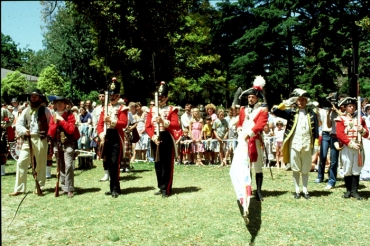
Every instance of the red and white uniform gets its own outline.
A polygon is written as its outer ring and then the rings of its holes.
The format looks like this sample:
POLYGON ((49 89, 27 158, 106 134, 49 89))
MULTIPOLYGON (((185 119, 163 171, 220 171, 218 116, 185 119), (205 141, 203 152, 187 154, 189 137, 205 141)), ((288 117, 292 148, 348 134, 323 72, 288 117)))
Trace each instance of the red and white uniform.
MULTIPOLYGON (((363 165, 359 166, 359 158, 358 160, 359 151, 353 148, 352 147, 355 142, 357 142, 358 134, 357 128, 358 122, 357 117, 353 117, 349 114, 345 115, 339 116, 335 119, 336 123, 337 138, 344 144, 344 146, 341 152, 342 158, 344 176, 360 175, 362 167, 363 165)), ((364 132, 362 133, 362 137, 367 138, 369 135, 369 131, 364 120, 361 117, 361 124, 363 128, 364 132)))
POLYGON ((263 164, 263 147, 262 149, 263 140, 261 136, 261 133, 268 120, 268 113, 267 108, 261 107, 259 103, 257 103, 252 107, 248 106, 240 108, 239 121, 237 127, 239 133, 238 140, 238 144, 244 142, 247 135, 251 138, 248 139, 248 151, 251 164, 254 163, 256 173, 261 173, 263 164))
MULTIPOLYGON (((159 129, 160 127, 160 131, 168 131, 171 135, 173 138, 174 136, 173 130, 178 130, 180 127, 177 113, 178 109, 172 106, 167 105, 162 108, 159 109, 159 113, 161 118, 164 120, 164 124, 160 124, 159 129)), ((154 135, 158 137, 157 128, 157 123, 155 120, 156 116, 156 108, 154 105, 150 110, 147 116, 146 123, 146 131, 149 137, 152 139, 154 135)), ((175 147, 175 143, 174 141, 174 145, 175 147)))

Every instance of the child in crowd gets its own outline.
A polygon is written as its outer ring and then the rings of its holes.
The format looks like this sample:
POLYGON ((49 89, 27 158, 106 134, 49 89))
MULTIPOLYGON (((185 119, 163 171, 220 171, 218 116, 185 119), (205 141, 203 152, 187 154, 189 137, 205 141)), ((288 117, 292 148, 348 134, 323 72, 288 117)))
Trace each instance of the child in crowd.
POLYGON ((203 136, 204 144, 204 153, 205 163, 208 164, 210 163, 210 159, 211 159, 211 163, 214 163, 213 154, 212 156, 213 151, 212 130, 212 121, 211 116, 207 116, 206 119, 206 123, 203 127, 201 135, 203 136))
POLYGON ((218 113, 218 117, 214 122, 212 128, 214 132, 216 138, 218 142, 218 144, 214 152, 215 152, 215 157, 218 153, 219 155, 220 167, 225 166, 227 166, 227 162, 224 158, 224 140, 227 140, 228 136, 228 124, 226 120, 224 118, 224 110, 219 108, 218 113))
POLYGON ((283 160, 282 151, 282 146, 284 137, 285 129, 282 121, 277 121, 276 123, 276 127, 274 130, 275 139, 276 151, 276 167, 279 168, 279 164, 281 161, 281 168, 285 168, 285 164, 283 160))
POLYGON ((201 135, 203 127, 203 120, 200 116, 198 108, 193 108, 193 115, 190 121, 190 126, 189 126, 191 134, 190 134, 192 141, 191 147, 192 159, 196 161, 195 162, 197 166, 203 166, 202 159, 202 155, 204 151, 204 148, 202 142, 202 135, 201 135))
POLYGON ((237 115, 237 111, 235 106, 231 106, 229 110, 228 123, 229 128, 228 135, 228 141, 226 144, 226 153, 224 159, 227 161, 230 156, 230 163, 232 163, 233 156, 234 154, 234 150, 236 149, 237 143, 238 134, 237 133, 237 127, 236 127, 239 120, 239 116, 237 115))
POLYGON ((189 135, 189 131, 186 127, 183 131, 183 134, 176 142, 177 145, 180 145, 180 158, 179 163, 180 165, 183 161, 183 157, 185 156, 185 159, 184 164, 186 165, 190 163, 190 148, 189 148, 191 141, 191 139, 189 135))
MULTIPOLYGON (((274 134, 272 130, 270 130, 269 123, 267 123, 264 128, 262 134, 263 132, 264 147, 265 145, 266 150, 264 153, 264 163, 266 163, 266 159, 267 159, 271 162, 274 159, 273 150, 274 134), (267 156, 266 154, 267 152, 267 156)), ((267 163, 265 166, 267 167, 267 163)))

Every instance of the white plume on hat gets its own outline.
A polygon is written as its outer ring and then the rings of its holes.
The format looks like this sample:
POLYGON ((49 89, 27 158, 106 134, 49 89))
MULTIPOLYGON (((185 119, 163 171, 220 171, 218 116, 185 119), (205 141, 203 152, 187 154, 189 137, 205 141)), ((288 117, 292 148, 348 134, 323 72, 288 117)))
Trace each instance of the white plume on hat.
POLYGON ((263 77, 259 75, 258 77, 257 75, 253 83, 253 88, 260 90, 264 90, 263 89, 266 83, 264 78, 263 77))
POLYGON ((256 76, 255 80, 254 80, 252 88, 250 88, 244 91, 240 94, 239 99, 241 99, 244 94, 250 95, 250 94, 263 96, 262 92, 264 87, 266 83, 264 78, 262 76, 258 75, 259 76, 256 76))

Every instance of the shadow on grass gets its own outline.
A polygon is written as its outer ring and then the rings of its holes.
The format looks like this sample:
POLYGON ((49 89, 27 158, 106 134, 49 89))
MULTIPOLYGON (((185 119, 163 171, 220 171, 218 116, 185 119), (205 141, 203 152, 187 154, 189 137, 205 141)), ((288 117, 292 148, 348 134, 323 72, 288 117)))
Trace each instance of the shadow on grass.
POLYGON ((126 176, 120 176, 119 180, 122 181, 128 181, 135 180, 143 177, 140 176, 128 175, 126 176))
POLYGON ((370 198, 370 191, 361 191, 361 190, 358 192, 360 196, 367 200, 370 198))
MULTIPOLYGON (((274 191, 268 190, 262 190, 262 194, 264 198, 269 197, 281 196, 282 195, 288 192, 286 191, 282 191, 272 190, 274 191)), ((255 191, 254 194, 256 193, 255 191)))
POLYGON ((138 170, 134 169, 129 171, 132 173, 141 173, 153 171, 153 170, 144 169, 140 170, 138 170))
POLYGON ((196 192, 200 190, 201 190, 201 188, 192 186, 188 186, 190 187, 174 188, 172 188, 172 194, 187 193, 196 192))
POLYGON ((97 187, 91 188, 85 188, 75 187, 75 190, 78 195, 86 193, 93 193, 101 191, 101 188, 95 188, 97 187))
MULTIPOLYGON (((324 190, 322 191, 318 190, 314 190, 310 191, 309 189, 309 194, 311 197, 315 197, 328 196, 332 194, 332 192, 328 190, 324 190)), ((292 196, 294 196, 294 194, 296 193, 292 192, 292 196)))
MULTIPOLYGON (((246 226, 251 236, 250 243, 249 245, 254 245, 256 239, 258 234, 261 227, 262 220, 261 219, 261 212, 262 208, 261 206, 261 202, 255 199, 250 199, 249 212, 248 216, 249 222, 246 226)), ((239 201, 240 200, 236 200, 240 210, 241 216, 243 215, 243 209, 239 201)))
POLYGON ((156 189, 152 186, 148 186, 146 187, 131 187, 124 189, 121 188, 121 194, 125 195, 126 194, 142 192, 146 192, 149 191, 154 190, 156 189))

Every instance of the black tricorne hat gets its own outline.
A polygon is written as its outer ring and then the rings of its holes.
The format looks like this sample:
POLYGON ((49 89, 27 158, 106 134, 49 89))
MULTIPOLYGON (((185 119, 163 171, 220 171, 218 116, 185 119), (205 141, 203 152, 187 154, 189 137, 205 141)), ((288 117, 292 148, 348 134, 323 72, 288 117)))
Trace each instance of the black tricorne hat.
POLYGON ((120 94, 120 84, 121 83, 117 82, 116 77, 114 77, 113 76, 112 81, 108 86, 107 91, 108 89, 108 94, 111 95, 120 94))
POLYGON ((344 106, 350 104, 355 104, 356 106, 357 102, 357 99, 353 97, 351 98, 352 97, 347 97, 343 99, 338 103, 338 106, 342 106, 342 105, 344 106))
POLYGON ((295 88, 297 89, 294 89, 292 93, 291 92, 290 97, 304 97, 309 98, 309 93, 308 95, 307 91, 304 90, 299 88, 295 88))
POLYGON ((160 85, 158 89, 158 96, 163 96, 167 97, 168 95, 168 91, 169 93, 168 87, 164 81, 162 81, 161 80, 160 85))
POLYGON ((62 101, 67 104, 69 103, 69 99, 65 97, 61 96, 56 96, 54 100, 52 101, 55 103, 58 101, 62 101))

